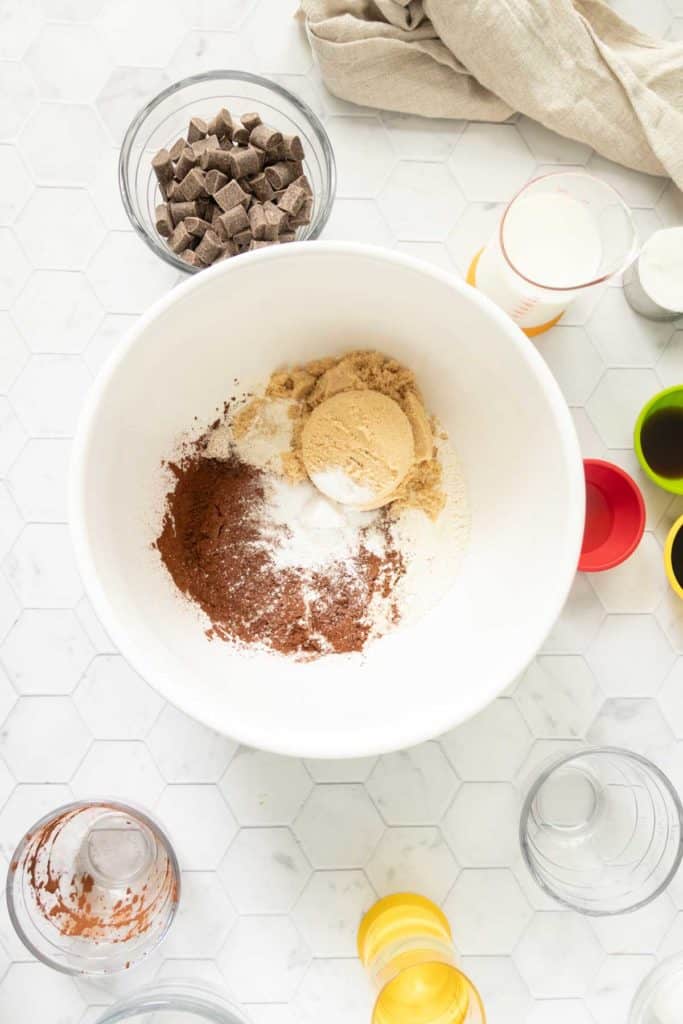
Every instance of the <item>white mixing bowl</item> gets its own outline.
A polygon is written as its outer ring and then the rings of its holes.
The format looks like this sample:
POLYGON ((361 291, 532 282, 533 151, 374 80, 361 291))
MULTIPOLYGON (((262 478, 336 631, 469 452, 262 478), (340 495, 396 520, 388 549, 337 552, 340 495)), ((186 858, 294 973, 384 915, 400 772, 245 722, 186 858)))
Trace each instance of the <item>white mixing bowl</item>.
POLYGON ((75 442, 71 483, 71 522, 77 555, 87 590, 108 632, 142 676, 175 705, 206 724, 249 745, 287 754, 317 757, 351 757, 402 748, 445 731, 475 713, 513 681, 534 655, 562 608, 578 562, 584 516, 583 469, 572 421, 558 386, 532 344, 488 299, 452 276, 404 256, 357 244, 308 242, 262 250, 219 265, 184 283, 151 308, 127 335, 93 387, 75 442), (377 347, 414 369, 428 405, 446 427, 465 467, 473 521, 469 548, 453 590, 424 620, 371 644, 365 656, 333 656, 303 665, 275 655, 238 653, 223 641, 208 640, 196 609, 178 595, 150 543, 157 527, 162 460, 172 454, 175 439, 198 421, 208 423, 230 393, 234 377, 248 385, 265 379, 275 367, 360 347, 377 347))

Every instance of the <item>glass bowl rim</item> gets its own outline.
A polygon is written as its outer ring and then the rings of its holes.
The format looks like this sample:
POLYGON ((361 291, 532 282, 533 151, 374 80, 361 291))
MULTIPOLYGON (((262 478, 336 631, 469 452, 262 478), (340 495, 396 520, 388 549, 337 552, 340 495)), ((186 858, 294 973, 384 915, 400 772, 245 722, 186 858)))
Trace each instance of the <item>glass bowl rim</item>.
POLYGON ((665 891, 677 872, 683 859, 683 805, 676 789, 670 779, 659 767, 646 757, 628 749, 608 745, 604 746, 590 746, 572 751, 545 764, 532 783, 524 800, 519 821, 519 842, 524 862, 537 885, 556 902, 586 916, 593 917, 615 916, 634 912, 650 903, 665 891), (671 797, 678 818, 679 830, 678 846, 675 858, 665 877, 652 893, 629 906, 617 909, 586 908, 559 895, 544 880, 538 872, 531 856, 525 827, 529 817, 532 804, 539 790, 553 772, 567 763, 596 754, 613 754, 635 762, 651 771, 671 797))
POLYGON ((118 183, 123 206, 129 221, 136 232, 150 249, 168 264, 185 273, 197 273, 201 268, 191 267, 154 237, 137 216, 132 202, 128 179, 127 168, 132 148, 138 133, 148 116, 163 102, 189 86, 213 80, 243 82, 266 89, 293 105, 296 109, 310 124, 322 151, 324 168, 327 175, 327 187, 321 198, 321 205, 315 227, 303 241, 313 240, 319 237, 327 223, 336 194, 337 172, 333 148, 328 134, 320 118, 305 101, 285 87, 269 78, 243 70, 215 69, 182 78, 160 91, 135 114, 127 127, 121 146, 118 163, 118 183))
POLYGON ((5 886, 6 903, 10 920, 17 935, 28 950, 42 963, 64 974, 72 976, 102 976, 117 974, 125 969, 125 965, 112 970, 89 970, 65 964, 42 953, 27 935, 17 916, 14 894, 14 881, 18 864, 33 833, 64 813, 98 805, 138 816, 145 825, 162 839, 169 859, 176 883, 176 897, 164 928, 157 937, 153 945, 132 963, 138 963, 156 949, 166 936, 177 914, 182 890, 181 870, 171 839, 164 827, 144 809, 134 803, 100 797, 72 801, 54 808, 29 825, 18 842, 10 859, 5 886))
POLYGON ((629 1012, 628 1024, 642 1024, 644 1010, 648 1008, 653 996, 657 995, 662 983, 672 969, 671 977, 683 976, 683 952, 679 951, 670 955, 656 964, 643 979, 636 990, 629 1012))
MULTIPOLYGON (((164 1010, 179 1010, 193 1014, 212 1024, 248 1024, 248 1018, 241 1016, 236 1005, 221 1006, 213 1001, 219 994, 214 988, 207 985, 198 979, 181 977, 176 979, 153 982, 119 1000, 113 1005, 100 1008, 101 1014, 96 1024, 123 1024, 127 1021, 138 1019, 142 1013, 164 1010)), ((226 1002, 229 1000, 229 993, 222 993, 226 1002)))

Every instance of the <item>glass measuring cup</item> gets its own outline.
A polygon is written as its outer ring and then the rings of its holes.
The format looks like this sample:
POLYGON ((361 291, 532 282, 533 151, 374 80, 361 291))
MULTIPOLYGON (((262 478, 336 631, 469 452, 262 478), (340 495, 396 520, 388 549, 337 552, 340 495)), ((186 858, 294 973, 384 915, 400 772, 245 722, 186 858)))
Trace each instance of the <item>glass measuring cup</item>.
POLYGON ((607 280, 628 266, 636 252, 636 235, 630 211, 617 191, 605 182, 581 172, 557 172, 532 180, 517 193, 506 207, 494 237, 475 256, 468 270, 467 281, 486 294, 530 336, 539 335, 554 326, 577 295, 607 280))

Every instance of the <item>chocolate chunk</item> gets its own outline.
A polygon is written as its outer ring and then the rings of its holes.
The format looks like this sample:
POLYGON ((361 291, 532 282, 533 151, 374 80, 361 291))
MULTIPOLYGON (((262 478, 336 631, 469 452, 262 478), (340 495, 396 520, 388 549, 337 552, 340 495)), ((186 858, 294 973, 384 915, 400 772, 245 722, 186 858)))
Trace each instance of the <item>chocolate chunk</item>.
POLYGON ((220 144, 217 136, 213 135, 196 141, 191 144, 191 148, 199 160, 207 151, 220 149, 220 144))
POLYGON ((304 159, 304 150, 303 145, 299 136, 283 134, 281 143, 279 144, 278 151, 282 159, 301 161, 304 159))
POLYGON ((211 229, 211 223, 199 217, 188 217, 183 222, 191 235, 200 238, 206 233, 206 231, 211 229))
POLYGON ((205 264, 199 258, 196 251, 191 249, 185 249, 180 255, 181 259, 190 265, 199 268, 204 268, 205 264))
POLYGON ((278 237, 280 231, 286 230, 287 220, 287 215, 271 202, 268 202, 263 205, 263 209, 266 220, 266 229, 265 238, 272 240, 278 237))
POLYGON ((232 171, 231 152, 221 149, 211 149, 202 154, 200 161, 201 167, 205 170, 218 170, 228 177, 232 176, 232 171))
POLYGON ((187 145, 187 141, 183 137, 179 137, 170 149, 169 154, 172 160, 175 161, 179 158, 183 150, 187 145))
POLYGON ((207 135, 208 127, 205 121, 199 117, 192 117, 189 123, 187 136, 187 140, 190 144, 203 138, 207 135))
POLYGON ((166 193, 166 197, 169 202, 174 201, 178 201, 177 193, 179 185, 179 182, 174 179, 166 184, 165 189, 166 193))
POLYGON ((190 146, 186 146, 183 150, 175 166, 175 177, 177 181, 182 181, 190 170, 197 165, 197 157, 190 146))
POLYGON ((295 228, 309 224, 312 218, 313 204, 313 197, 307 197, 298 213, 295 217, 290 217, 289 224, 292 228, 295 228))
POLYGON ((173 222, 168 205, 164 203, 156 206, 155 213, 155 222, 157 232, 164 237, 168 237, 172 234, 173 228, 173 222))
POLYGON ((247 229, 235 235, 233 240, 238 245, 238 251, 245 251, 252 239, 251 231, 247 229))
POLYGON ((252 251, 263 248, 269 247, 273 243, 266 241, 253 239, 249 244, 248 251, 252 251))
POLYGON ((251 145, 265 151, 274 150, 279 146, 283 139, 282 133, 264 124, 259 124, 253 128, 249 137, 249 141, 251 145))
POLYGON ((300 175, 299 166, 297 162, 293 161, 277 161, 279 162, 266 167, 264 171, 266 177, 273 189, 278 190, 286 188, 300 175))
POLYGON ((311 186, 310 182, 308 178, 304 173, 297 178, 292 183, 302 188, 306 191, 309 196, 313 196, 313 190, 311 186))
POLYGON ((251 146, 244 148, 233 149, 230 155, 233 175, 237 179, 258 173, 261 169, 261 165, 262 155, 259 150, 251 146))
POLYGON ((260 115, 255 112, 249 112, 242 115, 240 119, 243 126, 251 133, 253 129, 262 123, 260 115))
POLYGON ((260 173, 245 180, 250 187, 253 194, 256 198, 263 202, 273 199, 275 193, 264 173, 260 173))
POLYGON ((241 145, 247 143, 249 139, 250 131, 245 125, 239 122, 233 124, 233 128, 232 139, 234 143, 241 145))
POLYGON ((232 256, 237 255, 238 251, 238 247, 236 243, 233 239, 228 239, 224 244, 224 251, 218 259, 228 258, 232 256))
POLYGON ((166 149, 162 148, 155 155, 152 160, 152 167, 157 178, 160 183, 164 183, 170 181, 173 177, 173 165, 171 157, 169 153, 166 149))
POLYGON ((208 130, 210 134, 214 134, 221 138, 232 139, 233 127, 233 123, 231 114, 226 108, 222 108, 208 124, 208 130))
POLYGON ((287 243, 292 242, 296 240, 296 232, 292 231, 281 232, 278 239, 280 243, 287 243))
POLYGON ((194 238, 186 227, 186 222, 183 220, 176 226, 168 240, 169 247, 176 253, 180 253, 191 246, 194 241, 194 238))
POLYGON ((215 232, 210 227, 203 236, 196 250, 198 258, 206 265, 211 264, 217 257, 222 252, 223 246, 221 241, 215 232))
POLYGON ((169 211, 173 221, 174 225, 177 225, 183 220, 188 217, 195 217, 199 215, 198 205, 196 201, 184 201, 182 202, 171 202, 169 205, 169 211))
POLYGON ((278 203, 278 208, 291 216, 296 216, 302 207, 307 194, 302 188, 292 183, 286 190, 278 203))
POLYGON ((214 194, 214 198, 223 211, 227 212, 245 201, 247 197, 247 195, 236 180, 232 180, 217 192, 214 194))
POLYGON ((257 203, 249 208, 248 217, 251 230, 254 239, 259 240, 265 239, 266 227, 266 217, 262 205, 257 203))
POLYGON ((205 220, 210 220, 211 212, 215 205, 212 198, 207 196, 205 197, 201 197, 196 200, 198 212, 197 216, 205 220))
POLYGON ((247 214, 242 205, 236 205, 221 215, 220 222, 227 238, 232 238, 243 230, 250 228, 250 223, 247 214))
POLYGON ((194 167, 181 181, 178 193, 184 201, 188 201, 207 195, 205 184, 205 173, 200 168, 194 167))
POLYGON ((228 176, 217 169, 207 171, 205 182, 205 186, 208 193, 211 196, 215 195, 222 187, 228 183, 228 176))

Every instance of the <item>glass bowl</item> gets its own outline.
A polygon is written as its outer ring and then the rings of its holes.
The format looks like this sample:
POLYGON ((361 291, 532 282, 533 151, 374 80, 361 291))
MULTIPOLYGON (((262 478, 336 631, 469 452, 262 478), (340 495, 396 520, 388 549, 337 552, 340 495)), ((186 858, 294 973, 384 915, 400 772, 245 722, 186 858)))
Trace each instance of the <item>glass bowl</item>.
POLYGON ((183 979, 153 984, 125 998, 113 1006, 102 1011, 102 1016, 97 1019, 96 1024, 193 1024, 247 1024, 247 1019, 224 993, 202 981, 188 980, 183 979))
POLYGON ((578 912, 594 916, 621 914, 637 910, 661 895, 677 872, 683 857, 683 807, 671 782, 653 763, 631 751, 610 747, 581 749, 543 767, 529 790, 520 818, 520 840, 523 857, 537 884, 558 902, 578 912))
POLYGON ((299 134, 305 151, 304 170, 312 186, 314 205, 311 223, 297 230, 297 240, 315 239, 320 235, 328 219, 336 191, 336 168, 330 140, 320 120, 304 102, 288 90, 265 78, 242 71, 214 70, 186 78, 166 88, 153 99, 134 117, 124 137, 119 162, 119 183, 124 207, 134 229, 151 249, 166 262, 186 273, 193 273, 202 268, 191 266, 170 250, 155 227, 155 206, 163 201, 151 165, 152 156, 162 147, 170 148, 179 137, 185 135, 191 116, 199 116, 209 121, 222 106, 238 116, 249 111, 257 111, 266 123, 287 134, 299 134))
POLYGON ((681 1007, 683 1003, 683 953, 677 953, 663 961, 648 974, 639 987, 633 1001, 628 1019, 628 1024, 679 1024, 681 1017, 681 1007))

